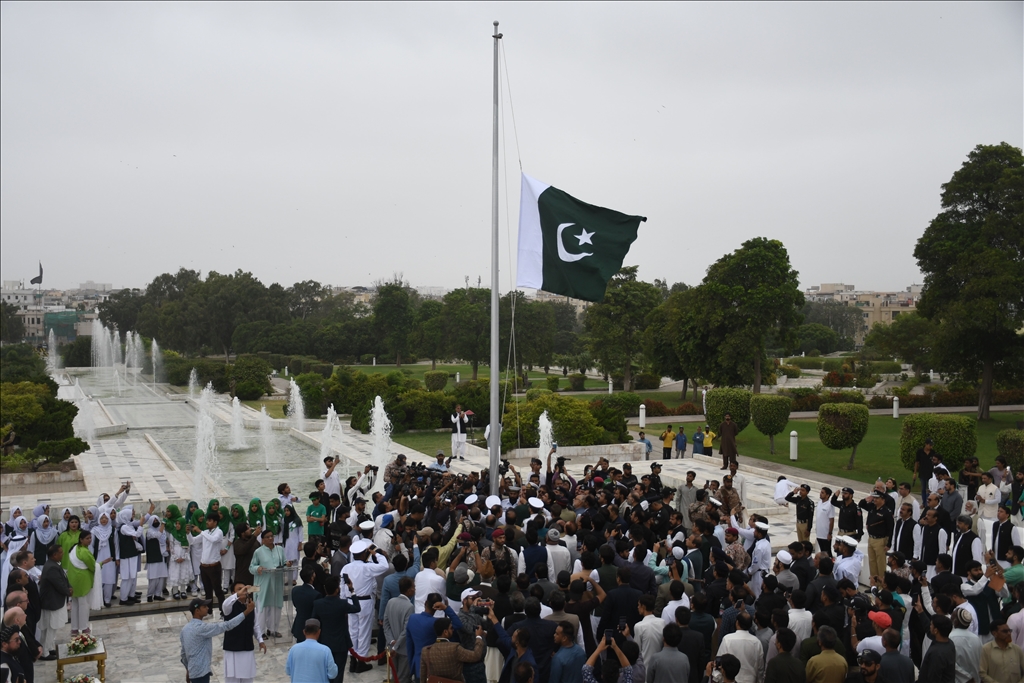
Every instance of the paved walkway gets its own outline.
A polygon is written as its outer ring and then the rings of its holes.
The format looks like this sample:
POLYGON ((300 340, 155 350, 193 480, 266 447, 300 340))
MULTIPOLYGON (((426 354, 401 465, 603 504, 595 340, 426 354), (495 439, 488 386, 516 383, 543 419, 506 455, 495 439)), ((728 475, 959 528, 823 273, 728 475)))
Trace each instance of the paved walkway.
MULTIPOLYGON (((900 408, 900 415, 925 413, 948 414, 976 414, 977 407, 929 407, 927 408, 900 408)), ((703 423, 707 421, 704 415, 693 415, 689 416, 669 416, 647 417, 645 423, 650 424, 703 423)), ((1017 412, 1022 413, 1021 417, 1024 421, 1024 405, 1004 405, 1002 406, 991 406, 991 412, 1008 413, 1017 412)), ((818 411, 797 411, 790 414, 790 419, 817 419, 818 411)), ((892 407, 880 409, 869 409, 869 414, 877 416, 892 416, 892 407)), ((639 425, 639 417, 633 417, 626 419, 629 425, 639 425)))

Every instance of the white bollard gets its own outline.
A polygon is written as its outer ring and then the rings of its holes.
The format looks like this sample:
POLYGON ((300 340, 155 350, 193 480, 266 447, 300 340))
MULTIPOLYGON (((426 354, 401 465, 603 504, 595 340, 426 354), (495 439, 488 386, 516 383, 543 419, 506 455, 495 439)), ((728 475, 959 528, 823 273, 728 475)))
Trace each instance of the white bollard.
POLYGON ((796 430, 790 432, 790 452, 789 459, 792 461, 798 461, 798 434, 796 430))
POLYGON ((457 372, 456 375, 456 384, 460 383, 460 372, 457 372))
POLYGON ((899 399, 898 395, 893 397, 893 403, 892 416, 895 420, 899 418, 899 399))
POLYGON ((644 404, 640 404, 639 409, 639 427, 642 429, 646 427, 646 407, 644 404))
POLYGON ((608 393, 609 395, 613 393, 613 382, 610 378, 608 381, 608 393))

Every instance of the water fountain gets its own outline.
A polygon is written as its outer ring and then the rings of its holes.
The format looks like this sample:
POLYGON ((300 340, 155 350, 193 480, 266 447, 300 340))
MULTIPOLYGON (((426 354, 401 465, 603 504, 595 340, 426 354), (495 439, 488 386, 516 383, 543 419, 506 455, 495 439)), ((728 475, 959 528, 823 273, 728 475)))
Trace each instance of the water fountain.
POLYGON ((272 437, 272 421, 268 414, 265 405, 261 407, 259 427, 260 427, 260 450, 264 460, 266 470, 270 470, 269 456, 270 458, 270 445, 272 437))
POLYGON ((189 398, 195 400, 195 394, 198 384, 198 375, 197 371, 194 366, 190 371, 188 383, 188 388, 189 398))
POLYGON ((114 376, 116 384, 118 396, 122 398, 122 388, 121 384, 120 377, 116 369, 114 369, 114 376))
POLYGON ((103 325, 102 321, 97 318, 91 322, 91 345, 92 367, 111 367, 113 364, 113 350, 111 344, 111 337, 107 328, 103 325))
POLYGON ((288 408, 288 416, 293 428, 301 432, 305 432, 305 416, 304 405, 300 389, 294 380, 291 378, 288 408))
POLYGON ((196 446, 192 469, 193 483, 192 499, 199 501, 209 499, 209 486, 208 480, 212 481, 212 477, 216 475, 216 442, 215 425, 211 410, 214 390, 211 382, 200 393, 198 416, 196 430, 196 446))
POLYGON ((76 379, 75 390, 76 398, 75 403, 78 408, 78 412, 73 421, 73 428, 76 436, 86 441, 92 441, 95 437, 95 420, 92 403, 85 395, 78 383, 77 377, 76 379))
POLYGON ((126 384, 130 379, 133 369, 137 369, 135 363, 136 355, 135 338, 130 330, 125 336, 124 368, 126 384))
POLYGON ((321 442, 319 458, 320 458, 316 466, 321 467, 325 458, 333 454, 332 441, 335 430, 340 434, 341 432, 341 425, 336 412, 333 403, 329 407, 327 413, 327 421, 321 433, 321 442))
MULTIPOLYGON (((379 467, 382 471, 390 460, 390 453, 392 424, 384 408, 383 400, 377 395, 370 416, 370 429, 373 440, 372 454, 370 464, 379 467)), ((376 488, 382 483, 378 480, 376 488)))
POLYGON ((542 462, 546 462, 546 458, 550 450, 554 440, 553 435, 553 425, 545 409, 540 416, 538 420, 539 441, 538 452, 538 457, 542 462))
POLYGON ((245 447, 244 432, 244 423, 241 403, 237 396, 232 399, 231 441, 230 450, 243 450, 245 447))
POLYGON ((120 334, 118 328, 115 326, 109 329, 108 344, 109 342, 112 352, 112 365, 116 366, 125 364, 124 363, 123 351, 120 340, 120 334))
POLYGON ((159 378, 162 362, 162 356, 155 338, 151 342, 151 361, 154 387, 159 382, 159 378))
POLYGON ((56 336, 53 328, 50 328, 48 335, 47 362, 47 371, 53 376, 60 368, 60 360, 57 348, 56 336))

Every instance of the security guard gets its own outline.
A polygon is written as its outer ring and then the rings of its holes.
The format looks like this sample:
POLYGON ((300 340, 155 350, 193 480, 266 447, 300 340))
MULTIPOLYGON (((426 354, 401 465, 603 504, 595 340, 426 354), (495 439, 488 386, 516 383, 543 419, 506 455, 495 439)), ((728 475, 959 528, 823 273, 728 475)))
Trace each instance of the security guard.
POLYGON ((853 499, 854 492, 852 488, 846 487, 834 494, 831 500, 833 506, 837 508, 837 524, 838 528, 837 535, 844 535, 849 536, 859 541, 863 534, 863 517, 861 509, 853 499), (841 494, 842 500, 838 500, 841 494))
POLYGON ((658 462, 651 463, 651 474, 649 480, 649 492, 660 492, 663 486, 660 476, 662 469, 662 465, 658 462))

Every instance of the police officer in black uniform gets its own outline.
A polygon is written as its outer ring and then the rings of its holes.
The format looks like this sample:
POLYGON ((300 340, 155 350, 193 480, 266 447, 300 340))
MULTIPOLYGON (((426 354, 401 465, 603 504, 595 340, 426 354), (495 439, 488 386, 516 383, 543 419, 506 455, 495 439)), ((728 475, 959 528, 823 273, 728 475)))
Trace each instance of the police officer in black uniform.
POLYGON ((863 517, 861 509, 853 499, 854 492, 852 488, 846 487, 835 493, 830 501, 837 509, 837 531, 836 536, 843 535, 851 536, 859 541, 863 534, 863 517), (838 500, 841 494, 842 500, 838 500))

